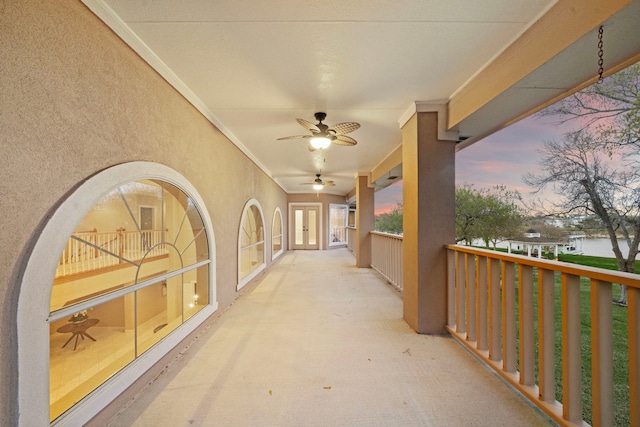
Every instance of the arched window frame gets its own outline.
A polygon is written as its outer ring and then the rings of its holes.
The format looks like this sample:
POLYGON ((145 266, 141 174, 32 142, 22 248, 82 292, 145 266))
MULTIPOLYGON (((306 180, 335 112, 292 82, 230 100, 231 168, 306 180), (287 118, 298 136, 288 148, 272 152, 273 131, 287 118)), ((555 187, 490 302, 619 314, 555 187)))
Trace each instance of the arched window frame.
POLYGON ((266 241, 268 241, 266 234, 266 230, 263 211, 259 202, 253 198, 248 201, 245 205, 242 212, 238 234, 238 280, 237 290, 239 290, 243 287, 263 270, 266 268, 266 241), (242 252, 242 231, 246 215, 252 206, 255 206, 259 212, 263 230, 263 239, 261 242, 263 245, 263 258, 262 263, 251 271, 247 276, 243 277, 241 272, 242 252))
POLYGON ((136 180, 153 179, 164 181, 175 186, 189 196, 201 215, 207 236, 209 255, 209 287, 210 303, 157 344, 97 388, 55 421, 57 425, 83 425, 103 409, 217 310, 215 271, 215 243, 212 223, 202 198, 186 178, 171 168, 151 162, 131 162, 114 166, 96 174, 79 185, 60 205, 44 224, 26 264, 20 285, 17 310, 18 362, 18 400, 20 425, 49 425, 49 322, 51 287, 61 253, 66 243, 78 224, 95 204, 115 188, 136 180))
POLYGON ((276 207, 274 212, 272 226, 272 260, 276 259, 279 256, 283 253, 284 245, 284 225, 281 211, 279 207, 276 207), (275 239, 280 236, 280 250, 276 251, 274 249, 275 239), (275 231, 276 222, 279 217, 280 225, 280 234, 276 236, 275 231))

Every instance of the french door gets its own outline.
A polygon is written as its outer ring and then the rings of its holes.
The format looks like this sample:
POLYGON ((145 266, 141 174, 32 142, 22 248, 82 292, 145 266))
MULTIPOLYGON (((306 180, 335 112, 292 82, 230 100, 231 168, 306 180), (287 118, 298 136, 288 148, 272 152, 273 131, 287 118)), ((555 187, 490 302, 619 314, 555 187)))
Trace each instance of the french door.
POLYGON ((320 211, 319 206, 307 205, 296 205, 292 207, 292 234, 293 238, 292 247, 293 250, 318 250, 320 246, 319 243, 319 227, 320 211))

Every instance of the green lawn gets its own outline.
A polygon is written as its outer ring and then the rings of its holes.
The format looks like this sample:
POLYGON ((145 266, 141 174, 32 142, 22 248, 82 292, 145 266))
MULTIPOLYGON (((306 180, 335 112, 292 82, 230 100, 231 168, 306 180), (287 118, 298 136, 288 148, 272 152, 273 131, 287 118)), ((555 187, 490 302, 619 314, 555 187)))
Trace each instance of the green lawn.
MULTIPOLYGON (((613 305, 613 340, 614 418, 616 426, 628 426, 630 422, 629 415, 628 329, 626 308, 613 305)), ((582 399, 583 403, 583 419, 588 423, 592 424, 591 366, 590 293, 590 280, 582 278, 581 283, 581 301, 582 361, 583 383, 582 399)), ((555 323, 556 337, 555 341, 556 361, 555 371, 556 379, 556 399, 562 403, 562 344, 561 323, 562 319, 561 310, 561 276, 556 272, 555 289, 555 323)), ((571 256, 563 255, 561 260, 578 264, 616 270, 617 266, 614 259, 578 255, 571 256)), ((613 287, 613 299, 619 299, 620 288, 617 284, 613 287)), ((537 313, 537 287, 534 287, 535 312, 537 313)), ((536 361, 536 382, 538 382, 537 365, 536 361)), ((537 321, 536 323, 536 349, 537 347, 537 321)), ((640 271, 640 263, 637 263, 637 271, 640 271)))
MULTIPOLYGON (((609 258, 592 256, 582 255, 576 255, 560 254, 558 258, 560 262, 561 261, 582 265, 596 267, 600 268, 613 270, 617 270, 617 264, 615 258, 609 258)), ((635 273, 640 273, 640 261, 635 261, 635 273)))
MULTIPOLYGON (((628 320, 626 307, 613 305, 612 313, 613 319, 613 335, 614 426, 630 426, 629 401, 628 339, 628 320)), ((581 326, 582 382, 583 419, 592 425, 591 363, 590 296, 590 284, 588 279, 581 278, 581 326)), ((560 274, 556 272, 555 283, 555 341, 556 363, 555 367, 556 387, 556 399, 562 403, 562 342, 561 323, 562 319, 561 308, 561 279, 560 274)), ((597 257, 593 256, 560 254, 559 261, 612 270, 617 270, 617 264, 614 258, 597 257)), ((536 383, 539 383, 537 360, 537 341, 538 333, 536 319, 535 326, 536 364, 535 369, 536 383)), ((613 300, 620 299, 620 286, 613 284, 613 300)), ((534 308, 537 317, 537 286, 534 286, 534 308)), ((640 261, 635 262, 635 272, 640 274, 640 261)), ((534 269, 534 279, 537 284, 537 269, 534 269)), ((498 247, 497 251, 508 252, 498 247)), ((517 285, 517 265, 516 267, 516 287, 517 285)))

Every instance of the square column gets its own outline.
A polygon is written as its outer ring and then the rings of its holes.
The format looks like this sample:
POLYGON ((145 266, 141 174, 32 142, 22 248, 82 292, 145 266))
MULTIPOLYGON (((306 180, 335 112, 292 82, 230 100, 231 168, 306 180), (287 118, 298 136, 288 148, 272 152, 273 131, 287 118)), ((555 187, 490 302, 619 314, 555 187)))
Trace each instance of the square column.
POLYGON ((369 268, 371 264, 372 254, 370 232, 374 230, 375 226, 375 217, 374 188, 369 187, 368 182, 368 176, 358 176, 356 179, 356 243, 355 247, 356 257, 356 266, 360 268, 369 268))
POLYGON ((417 112, 402 126, 403 162, 403 317, 410 327, 419 333, 441 334, 445 333, 447 302, 447 252, 443 245, 455 243, 455 142, 438 140, 438 120, 444 120, 437 112, 417 112))

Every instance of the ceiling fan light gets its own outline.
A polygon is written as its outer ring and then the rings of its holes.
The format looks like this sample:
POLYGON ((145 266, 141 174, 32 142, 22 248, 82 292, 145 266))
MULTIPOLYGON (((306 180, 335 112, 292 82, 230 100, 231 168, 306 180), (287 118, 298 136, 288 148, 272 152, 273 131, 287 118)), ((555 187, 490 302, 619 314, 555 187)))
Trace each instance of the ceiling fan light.
POLYGON ((319 137, 314 137, 310 139, 310 143, 313 148, 318 149, 324 149, 328 147, 331 143, 331 140, 327 137, 321 136, 319 137))
POLYGON ((323 185, 321 184, 313 184, 313 189, 317 191, 318 191, 323 189, 323 185))

